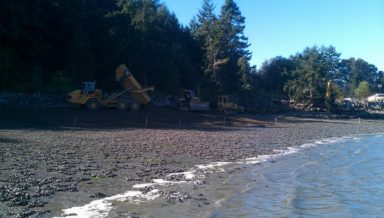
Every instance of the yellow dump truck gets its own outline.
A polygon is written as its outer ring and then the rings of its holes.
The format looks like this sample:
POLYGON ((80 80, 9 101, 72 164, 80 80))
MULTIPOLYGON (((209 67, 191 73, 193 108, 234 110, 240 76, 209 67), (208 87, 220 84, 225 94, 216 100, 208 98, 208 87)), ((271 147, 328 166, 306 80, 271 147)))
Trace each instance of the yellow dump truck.
POLYGON ((142 105, 147 105, 151 100, 147 92, 149 91, 153 91, 153 87, 143 88, 130 72, 124 63, 116 69, 115 76, 116 81, 119 83, 122 89, 104 98, 103 95, 102 90, 96 88, 96 82, 83 82, 83 90, 74 90, 68 94, 68 102, 76 104, 85 105, 89 111, 94 111, 100 109, 100 107, 116 107, 118 110, 123 111, 128 109, 132 111, 139 111, 142 105))

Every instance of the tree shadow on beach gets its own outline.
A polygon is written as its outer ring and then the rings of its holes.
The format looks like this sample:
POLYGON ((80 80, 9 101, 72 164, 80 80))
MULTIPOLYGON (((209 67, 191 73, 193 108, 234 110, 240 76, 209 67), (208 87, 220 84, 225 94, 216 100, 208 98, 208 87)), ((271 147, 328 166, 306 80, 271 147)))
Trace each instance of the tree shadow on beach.
MULTIPOLYGON (((30 130, 48 130, 52 131, 71 130, 89 130, 93 131, 104 130, 141 129, 186 130, 213 131, 253 131, 262 128, 287 128, 291 124, 315 123, 327 125, 360 123, 358 119, 354 118, 335 119, 327 115, 316 113, 282 114, 278 115, 272 114, 225 114, 221 112, 214 111, 208 112, 196 112, 180 111, 173 108, 165 108, 151 105, 138 112, 120 112, 115 109, 105 109, 94 112, 90 112, 82 108, 0 108, 0 130, 21 130, 25 129, 30 130)), ((365 119, 364 122, 369 122, 365 119)))
POLYGON ((32 130, 48 130, 52 131, 71 130, 100 130, 139 129, 170 129, 212 131, 236 131, 249 128, 266 128, 272 126, 272 123, 267 120, 257 120, 244 115, 227 115, 219 113, 203 113, 180 111, 173 108, 166 108, 151 106, 142 109, 140 112, 120 112, 113 109, 105 109, 95 112, 90 112, 82 108, 0 108, 0 129, 21 130, 25 129, 32 130))

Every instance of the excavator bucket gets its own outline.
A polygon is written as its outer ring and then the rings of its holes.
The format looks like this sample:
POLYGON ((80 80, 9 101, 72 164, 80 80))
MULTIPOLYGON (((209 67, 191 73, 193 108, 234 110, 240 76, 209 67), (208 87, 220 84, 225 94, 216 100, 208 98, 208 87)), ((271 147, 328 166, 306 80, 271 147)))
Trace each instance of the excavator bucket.
POLYGON ((115 73, 116 77, 116 81, 121 85, 123 89, 128 90, 132 97, 139 102, 144 105, 148 104, 151 100, 147 93, 147 91, 153 90, 153 87, 144 89, 142 87, 139 83, 130 72, 124 63, 117 68, 115 73))

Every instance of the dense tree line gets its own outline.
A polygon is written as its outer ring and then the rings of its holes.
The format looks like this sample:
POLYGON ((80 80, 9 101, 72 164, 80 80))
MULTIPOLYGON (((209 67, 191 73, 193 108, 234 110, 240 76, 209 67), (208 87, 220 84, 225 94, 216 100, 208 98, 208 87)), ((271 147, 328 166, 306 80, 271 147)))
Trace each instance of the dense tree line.
POLYGON ((315 104, 323 104, 343 96, 361 96, 378 90, 377 85, 383 83, 383 72, 362 59, 342 59, 334 46, 310 47, 288 58, 279 56, 265 61, 259 69, 250 65, 251 54, 247 37, 244 35, 245 19, 234 0, 226 0, 219 13, 215 15, 215 6, 211 0, 204 0, 202 7, 189 26, 182 26, 175 15, 157 0, 31 0, 0 1, 0 91, 43 92, 53 92, 64 93, 79 85, 83 81, 96 81, 99 87, 106 90, 112 90, 118 88, 114 80, 114 69, 121 63, 126 63, 137 79, 145 85, 153 85, 159 93, 178 95, 181 88, 199 89, 203 97, 213 100, 217 94, 232 94, 241 97, 263 96, 277 98, 294 99, 300 102, 315 104))
POLYGON ((325 47, 312 46, 306 48, 301 52, 288 58, 277 57, 265 62, 259 70, 259 78, 262 82, 263 89, 281 98, 289 98, 301 102, 321 106, 331 104, 336 98, 349 97, 353 97, 364 98, 373 92, 380 92, 379 84, 384 83, 383 72, 378 70, 374 65, 370 64, 362 59, 348 58, 350 59, 341 59, 339 54, 334 46, 325 47), (363 86, 364 91, 361 90, 363 86))
MULTIPOLYGON (((234 1, 229 0, 224 4, 219 20, 212 12, 212 18, 216 21, 206 28, 214 38, 211 43, 215 43, 215 57, 221 64, 215 61, 212 66, 205 60, 207 52, 204 39, 208 35, 202 32, 204 22, 199 23, 195 31, 181 25, 175 16, 166 7, 157 0, 38 0, 34 1, 17 0, 13 1, 1 1, 0 10, 0 40, 2 44, 0 48, 0 90, 9 90, 29 92, 63 92, 69 90, 83 81, 97 81, 99 87, 109 90, 115 89, 113 70, 121 63, 126 63, 139 81, 146 85, 154 85, 159 92, 177 94, 181 88, 213 87, 213 91, 230 92, 237 91, 245 74, 249 72, 250 53, 244 49, 248 46, 245 38, 242 34, 244 27, 244 19, 234 1), (209 73, 214 68, 215 73, 209 73)), ((206 93, 210 93, 209 88, 206 93)))
POLYGON ((126 63, 137 78, 143 83, 154 86, 160 91, 167 93, 175 93, 179 87, 198 84, 200 75, 200 49, 190 33, 189 29, 180 25, 176 17, 163 5, 156 0, 38 0, 34 1, 17 0, 13 1, 0 1, 0 40, 2 44, 0 48, 0 56, 2 60, 0 64, 0 89, 31 92, 42 91, 63 91, 68 90, 82 81, 97 81, 99 87, 109 90, 116 88, 114 81, 114 70, 120 63, 126 63))

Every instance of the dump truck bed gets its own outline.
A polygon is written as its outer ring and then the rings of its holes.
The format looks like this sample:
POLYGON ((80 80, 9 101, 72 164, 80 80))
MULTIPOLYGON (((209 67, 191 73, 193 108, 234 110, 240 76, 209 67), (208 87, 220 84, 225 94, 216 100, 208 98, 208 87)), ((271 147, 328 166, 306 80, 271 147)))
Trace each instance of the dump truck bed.
POLYGON ((115 75, 116 73, 116 81, 121 85, 123 89, 129 90, 129 92, 134 99, 138 101, 142 104, 145 105, 149 103, 150 102, 150 98, 147 93, 148 90, 151 90, 149 89, 143 89, 141 85, 139 83, 130 72, 124 63, 117 68, 115 75))

